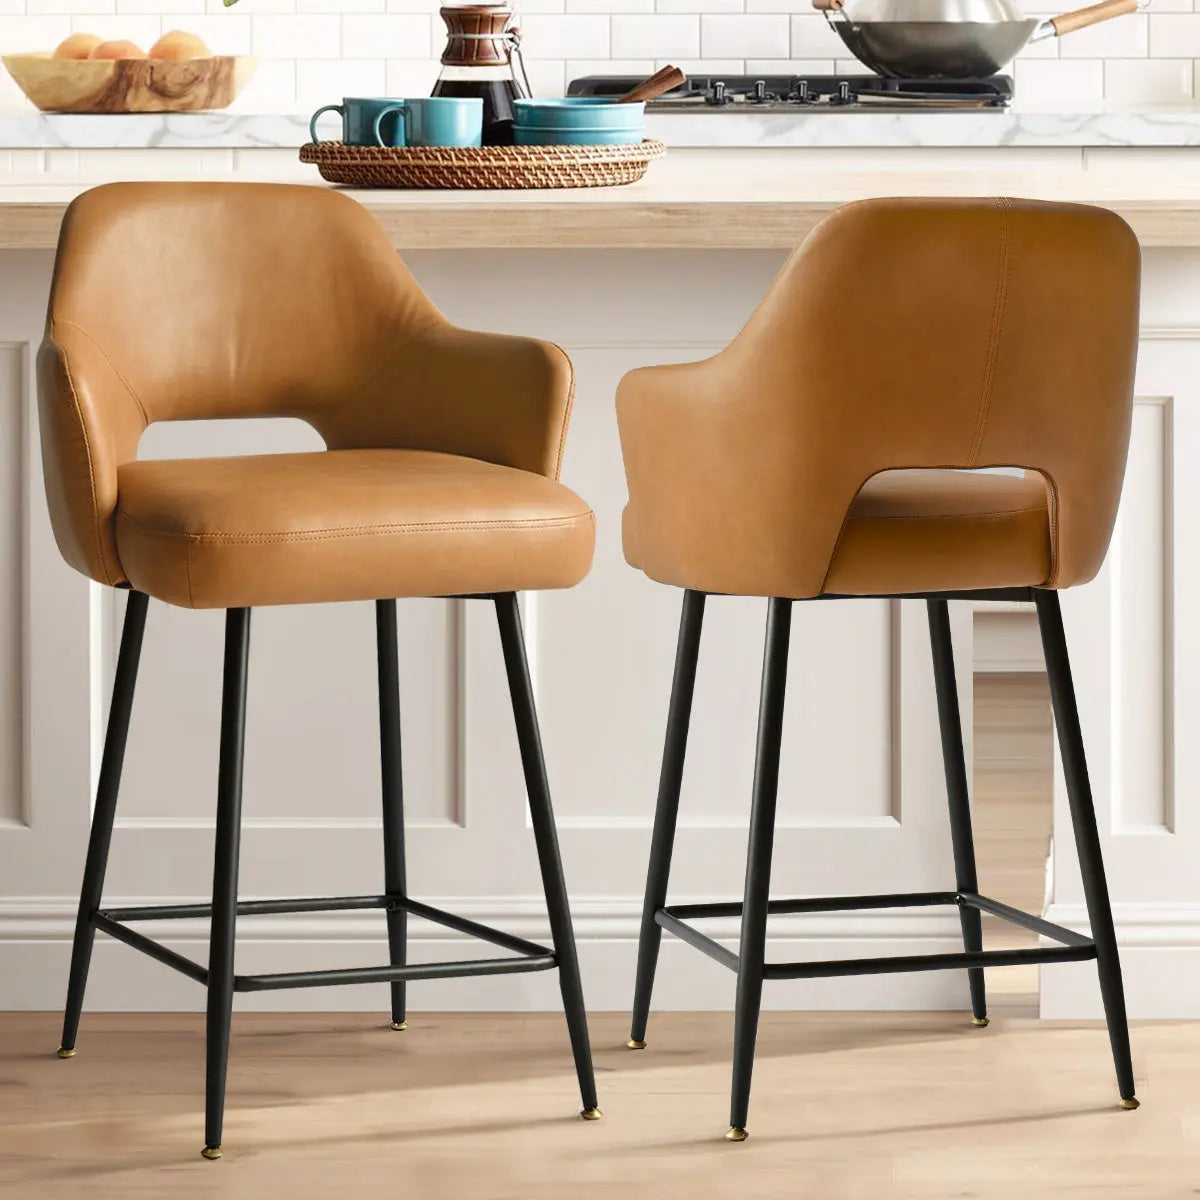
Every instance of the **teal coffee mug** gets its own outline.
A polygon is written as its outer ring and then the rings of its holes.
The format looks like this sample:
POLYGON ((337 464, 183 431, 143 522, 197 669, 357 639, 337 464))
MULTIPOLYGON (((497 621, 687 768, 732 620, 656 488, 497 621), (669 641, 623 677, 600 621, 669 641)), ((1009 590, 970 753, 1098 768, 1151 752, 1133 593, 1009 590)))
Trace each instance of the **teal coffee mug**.
POLYGON ((477 97, 427 97, 393 102, 376 116, 373 127, 375 144, 396 147, 479 147, 482 142, 483 100, 477 97), (391 129, 387 122, 397 113, 401 114, 391 129))
POLYGON ((322 106, 310 118, 310 141, 318 143, 317 120, 327 112, 338 112, 342 118, 342 140, 345 145, 366 146, 404 145, 403 119, 401 114, 405 101, 388 98, 361 98, 346 97, 341 103, 322 106))

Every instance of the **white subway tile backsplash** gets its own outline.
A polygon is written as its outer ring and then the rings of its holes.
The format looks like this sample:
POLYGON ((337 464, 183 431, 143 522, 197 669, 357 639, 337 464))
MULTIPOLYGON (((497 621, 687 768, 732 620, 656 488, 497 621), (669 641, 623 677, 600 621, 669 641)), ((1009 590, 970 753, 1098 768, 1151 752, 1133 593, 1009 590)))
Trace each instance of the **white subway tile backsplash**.
POLYGON ((51 50, 72 32, 70 16, 7 16, 0 24, 0 52, 5 54, 47 50, 51 50))
POLYGON ((389 14, 345 16, 341 21, 342 39, 342 54, 347 57, 359 59, 375 58, 380 59, 414 59, 431 56, 433 48, 431 18, 422 14, 389 14))
MULTIPOLYGON (((337 16, 324 14, 257 14, 252 17, 252 43, 254 53, 262 56, 299 58, 338 58, 341 53, 341 21, 337 16)), ((376 19, 368 17, 362 20, 376 19)))
POLYGON ((792 57, 805 58, 834 58, 846 56, 846 46, 823 17, 815 12, 791 16, 790 31, 790 53, 792 57))
POLYGON ((655 0, 654 7, 657 12, 670 14, 738 13, 745 12, 743 0, 655 0))
POLYGON ((700 53, 700 16, 675 14, 656 14, 644 16, 612 16, 612 55, 622 57, 636 57, 650 55, 656 57, 698 57, 700 53))
POLYGON ((386 65, 386 78, 385 95, 403 98, 430 95, 437 78, 440 64, 435 59, 400 59, 388 61, 386 65))
MULTIPOLYGON (((163 15, 169 23, 171 18, 180 14, 196 14, 205 12, 205 0, 116 0, 116 12, 123 14, 150 15, 150 16, 163 15)), ((73 12, 82 10, 71 8, 73 12)))
POLYGON ((265 59, 258 62, 256 69, 240 95, 230 108, 243 113, 257 113, 296 112, 300 107, 296 99, 296 62, 290 59, 265 59))
POLYGON ((731 15, 715 14, 701 16, 701 55, 717 57, 780 56, 789 54, 790 40, 789 17, 783 14, 742 14, 731 15))
MULTIPOLYGON (((216 54, 257 54, 260 67, 236 104, 238 111, 294 111, 343 94, 371 92, 398 95, 427 95, 437 75, 445 31, 437 11, 442 0, 245 0, 229 11, 220 0, 0 0, 0 53, 50 49, 71 32, 88 31, 106 38, 127 38, 147 49, 164 31, 178 28, 198 33, 216 54)), ((694 74, 865 72, 809 0, 514 0, 532 82, 538 95, 560 94, 571 79, 590 74, 644 75, 669 61, 694 74)), ((1116 105, 1195 103, 1200 55, 1200 0, 1154 0, 1149 12, 1127 15, 1071 34, 1028 44, 1012 66, 1020 108, 1067 108, 1104 101, 1116 105)), ((14 85, 0 75, 0 108, 27 106, 14 85)), ((1058 0, 1027 0, 1026 15, 1050 15, 1070 5, 1058 0)))
POLYGON ((566 84, 566 67, 564 61, 551 59, 543 60, 528 59, 526 65, 533 96, 550 97, 558 97, 565 94, 566 84))
POLYGON ((1015 64, 1014 76, 1016 93, 1020 107, 1027 109, 1033 106, 1044 105, 1058 107, 1096 102, 1103 99, 1104 63, 1100 60, 1070 59, 1042 60, 1038 59, 1018 60, 1015 64))
MULTIPOLYGON (((75 14, 70 18, 72 32, 90 32, 103 37, 107 40, 124 39, 132 41, 144 50, 148 50, 163 32, 162 17, 151 15, 134 15, 118 13, 101 15, 91 14, 75 14)), ((171 23, 167 28, 174 28, 179 22, 168 16, 171 23)), ((190 19, 189 23, 203 19, 196 17, 190 19)))
POLYGON ((1148 53, 1148 17, 1140 14, 1131 14, 1076 31, 1060 39, 1060 56, 1064 58, 1144 58, 1148 53))
MULTIPOLYGON (((301 111, 315 110, 320 105, 339 102, 344 96, 377 96, 387 94, 386 64, 381 60, 320 59, 316 60, 297 60, 296 65, 296 86, 297 100, 301 111)), ((336 126, 336 119, 331 119, 331 128, 336 126)))
MULTIPOLYGON (((655 0, 565 0, 565 11, 569 13, 580 13, 608 15, 618 13, 646 13, 655 11, 655 0)), ((702 3, 705 0, 680 0, 680 2, 689 4, 702 3)), ((692 8, 688 11, 698 11, 692 8)))
POLYGON ((1181 104, 1193 99, 1194 77, 1193 62, 1189 59, 1115 59, 1105 63, 1104 92, 1106 101, 1122 104, 1181 104))
MULTIPOLYGON (((296 0, 296 11, 303 13, 334 13, 353 14, 380 13, 386 10, 386 0, 296 0)), ((251 0, 257 10, 259 0, 251 0)))
POLYGON ((1149 54, 1154 57, 1200 57, 1200 12, 1187 14, 1177 13, 1150 13, 1149 20, 1149 54))
MULTIPOLYGON (((610 57, 610 19, 606 16, 587 14, 536 14, 522 15, 521 24, 524 52, 531 58, 549 59, 586 58, 602 59, 610 57)), ((647 20, 651 17, 618 17, 612 20, 647 20)))
POLYGON ((35 12, 39 14, 88 14, 111 13, 115 12, 115 0, 36 0, 35 12))
POLYGON ((187 30, 200 36, 216 55, 251 54, 251 16, 235 12, 226 12, 219 15, 211 14, 188 16, 186 21, 169 18, 168 29, 185 26, 187 30))

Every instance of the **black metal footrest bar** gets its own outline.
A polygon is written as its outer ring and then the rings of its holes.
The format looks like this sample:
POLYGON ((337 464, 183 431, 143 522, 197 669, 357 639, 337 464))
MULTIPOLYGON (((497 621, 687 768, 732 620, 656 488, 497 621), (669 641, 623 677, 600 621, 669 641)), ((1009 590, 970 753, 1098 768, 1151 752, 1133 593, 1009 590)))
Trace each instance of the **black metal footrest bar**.
MULTIPOLYGON (((552 969, 559 965, 553 949, 405 897, 386 895, 244 901, 237 903, 238 916, 379 909, 394 911, 398 909, 466 935, 513 951, 516 957, 459 961, 235 976, 234 991, 256 991, 306 987, 519 973, 552 969)), ((212 917, 211 903, 118 908, 94 912, 91 919, 96 928, 207 986, 209 970, 156 941, 128 927, 123 922, 212 917)))
MULTIPOLYGON (((1016 965, 1043 962, 1070 962, 1096 959, 1096 946, 1091 938, 975 893, 924 892, 865 896, 776 900, 768 902, 768 914, 796 914, 923 906, 965 906, 983 911, 1056 941, 1061 945, 997 950, 965 951, 935 954, 764 964, 764 979, 792 979, 1016 965)), ((740 917, 744 906, 739 901, 665 906, 655 914, 655 923, 735 972, 739 969, 739 955, 686 923, 686 918, 740 917)))

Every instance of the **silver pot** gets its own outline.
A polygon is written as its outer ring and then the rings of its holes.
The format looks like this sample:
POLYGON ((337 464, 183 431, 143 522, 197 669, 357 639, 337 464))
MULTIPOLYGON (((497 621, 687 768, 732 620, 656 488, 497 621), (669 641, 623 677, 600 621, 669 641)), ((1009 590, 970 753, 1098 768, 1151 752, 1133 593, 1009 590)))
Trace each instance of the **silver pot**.
POLYGON ((982 78, 998 73, 1030 42, 1065 34, 1146 7, 1150 0, 1107 0, 1051 18, 1025 18, 1015 0, 812 0, 814 7, 820 9, 852 54, 866 66, 882 76, 902 78, 982 78))

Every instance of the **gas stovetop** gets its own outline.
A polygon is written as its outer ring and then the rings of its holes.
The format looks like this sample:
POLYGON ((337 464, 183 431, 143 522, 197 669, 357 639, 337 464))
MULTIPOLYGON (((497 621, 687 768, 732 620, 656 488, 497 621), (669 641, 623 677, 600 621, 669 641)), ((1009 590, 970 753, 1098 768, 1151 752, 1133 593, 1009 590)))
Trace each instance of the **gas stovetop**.
MULTIPOLYGON (((1012 78, 1003 74, 982 79, 937 79, 909 80, 885 78, 874 74, 855 75, 690 76, 685 85, 649 103, 648 108, 659 111, 746 112, 756 111, 823 112, 870 109, 932 108, 939 109, 1001 109, 1007 107, 1013 96, 1012 78)), ((575 79, 568 85, 568 95, 587 96, 622 95, 641 81, 635 76, 597 76, 575 79)))

